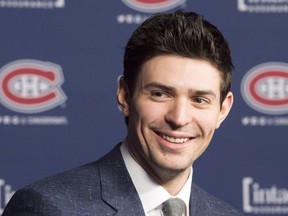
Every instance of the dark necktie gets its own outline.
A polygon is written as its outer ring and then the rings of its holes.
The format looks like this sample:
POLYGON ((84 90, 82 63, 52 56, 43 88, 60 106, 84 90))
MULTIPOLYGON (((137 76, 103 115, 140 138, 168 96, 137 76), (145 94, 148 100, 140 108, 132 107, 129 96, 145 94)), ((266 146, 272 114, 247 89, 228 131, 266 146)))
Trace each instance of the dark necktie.
POLYGON ((162 204, 162 209, 164 216, 182 216, 185 211, 185 205, 184 201, 178 198, 170 198, 162 204))

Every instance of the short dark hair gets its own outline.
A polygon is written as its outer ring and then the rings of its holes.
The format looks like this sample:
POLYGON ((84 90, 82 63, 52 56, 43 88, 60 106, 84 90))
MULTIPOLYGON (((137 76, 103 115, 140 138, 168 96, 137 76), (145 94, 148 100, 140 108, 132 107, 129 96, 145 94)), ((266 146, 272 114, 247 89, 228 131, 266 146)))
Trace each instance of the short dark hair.
POLYGON ((141 69, 143 64, 152 58, 161 55, 177 55, 190 58, 208 61, 220 71, 221 83, 220 102, 220 106, 231 88, 231 83, 233 66, 229 46, 222 34, 216 27, 207 21, 199 14, 192 12, 176 11, 175 13, 155 14, 142 23, 134 32, 128 41, 125 48, 124 61, 124 78, 129 90, 133 94, 138 74, 141 69))

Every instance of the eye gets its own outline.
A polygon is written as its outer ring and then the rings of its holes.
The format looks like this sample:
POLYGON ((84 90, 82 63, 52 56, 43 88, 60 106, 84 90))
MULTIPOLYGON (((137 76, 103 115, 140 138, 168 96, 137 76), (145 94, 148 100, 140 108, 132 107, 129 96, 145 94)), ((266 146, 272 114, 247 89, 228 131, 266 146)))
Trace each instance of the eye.
POLYGON ((151 94, 151 96, 158 97, 162 97, 166 96, 166 94, 162 92, 158 91, 152 91, 151 94))
POLYGON ((151 91, 150 94, 151 98, 154 100, 160 101, 164 101, 170 98, 170 96, 166 93, 162 91, 158 91, 159 90, 155 91, 151 91))
POLYGON ((198 103, 196 104, 201 104, 206 105, 204 104, 209 104, 209 100, 205 98, 201 97, 195 97, 194 99, 193 97, 193 102, 198 103))

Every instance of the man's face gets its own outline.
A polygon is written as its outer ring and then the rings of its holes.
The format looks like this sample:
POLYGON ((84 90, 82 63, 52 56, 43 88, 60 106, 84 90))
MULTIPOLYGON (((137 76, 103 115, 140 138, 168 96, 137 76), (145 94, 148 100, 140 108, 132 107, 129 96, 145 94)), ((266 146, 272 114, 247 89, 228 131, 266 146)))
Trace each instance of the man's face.
POLYGON ((218 128, 228 113, 232 105, 233 97, 231 91, 227 96, 221 107, 220 104, 220 80, 219 71, 207 61, 175 56, 168 55, 164 56, 157 56, 146 62, 143 66, 138 76, 135 90, 131 96, 124 84, 119 84, 118 95, 118 100, 123 109, 124 115, 129 117, 128 130, 128 141, 129 151, 139 164, 147 171, 156 175, 159 173, 171 172, 178 173, 190 171, 191 164, 201 155, 209 144, 216 128, 218 128))

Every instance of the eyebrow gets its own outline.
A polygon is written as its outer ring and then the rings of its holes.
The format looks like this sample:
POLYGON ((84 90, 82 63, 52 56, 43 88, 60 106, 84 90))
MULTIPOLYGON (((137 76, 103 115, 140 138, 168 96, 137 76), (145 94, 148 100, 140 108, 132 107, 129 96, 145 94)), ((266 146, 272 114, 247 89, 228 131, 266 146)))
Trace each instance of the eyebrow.
POLYGON ((164 84, 157 82, 152 82, 148 84, 143 87, 142 89, 147 89, 156 88, 161 89, 168 92, 176 92, 176 89, 174 87, 170 86, 168 86, 164 84))
POLYGON ((214 98, 216 98, 216 96, 215 92, 211 91, 213 90, 199 90, 193 89, 188 91, 190 92, 188 93, 195 95, 201 96, 208 95, 212 96, 214 98))
MULTIPOLYGON (((142 89, 145 89, 158 88, 168 92, 175 93, 177 92, 175 88, 171 86, 166 85, 158 82, 151 82, 143 87, 142 89)), ((216 96, 215 92, 211 91, 213 90, 203 89, 189 89, 189 94, 194 95, 203 96, 205 95, 209 95, 215 98, 216 96)))

